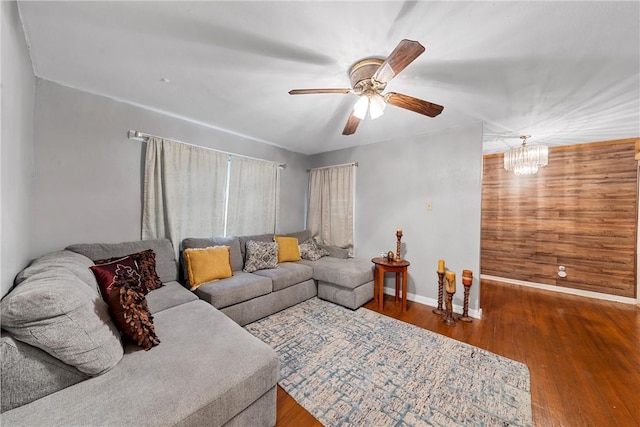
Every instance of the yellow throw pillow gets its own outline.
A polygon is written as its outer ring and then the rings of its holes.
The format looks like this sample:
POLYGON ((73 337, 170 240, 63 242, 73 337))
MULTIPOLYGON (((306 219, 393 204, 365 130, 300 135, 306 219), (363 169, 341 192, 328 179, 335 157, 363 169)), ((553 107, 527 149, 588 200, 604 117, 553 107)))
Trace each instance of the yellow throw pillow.
POLYGON ((190 284, 190 289, 194 290, 202 284, 213 280, 227 278, 233 276, 230 260, 230 250, 229 246, 217 246, 213 247, 185 249, 184 253, 190 284))
POLYGON ((298 240, 296 237, 274 236, 274 240, 278 243, 278 262, 281 263, 281 262, 298 261, 301 259, 298 244, 298 240))

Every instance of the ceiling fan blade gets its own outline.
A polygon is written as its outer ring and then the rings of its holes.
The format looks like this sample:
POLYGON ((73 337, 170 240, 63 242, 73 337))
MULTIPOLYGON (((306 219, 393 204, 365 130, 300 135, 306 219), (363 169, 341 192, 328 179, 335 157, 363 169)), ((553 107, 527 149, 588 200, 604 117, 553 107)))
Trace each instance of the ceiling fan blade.
POLYGON ((294 89, 287 92, 291 95, 308 94, 321 94, 336 93, 340 93, 345 94, 351 92, 351 89, 345 88, 330 88, 326 89, 294 89))
POLYGON ((342 133, 344 135, 349 135, 354 134, 361 120, 352 113, 349 118, 342 133))
POLYGON ((393 92, 390 92, 385 95, 385 99, 389 104, 416 112, 430 117, 434 117, 440 114, 443 110, 443 106, 426 101, 406 95, 393 92))
POLYGON ((405 39, 403 39, 396 47, 381 65, 372 78, 377 81, 383 83, 387 83, 398 74, 426 50, 419 42, 405 39))

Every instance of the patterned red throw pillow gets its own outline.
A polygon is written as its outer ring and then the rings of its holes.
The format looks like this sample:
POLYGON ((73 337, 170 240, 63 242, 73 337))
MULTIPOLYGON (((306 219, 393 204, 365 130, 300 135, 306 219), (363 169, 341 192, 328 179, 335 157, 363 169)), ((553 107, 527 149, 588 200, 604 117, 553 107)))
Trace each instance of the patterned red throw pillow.
POLYGON ((160 288, 163 284, 158 275, 156 269, 156 255, 152 248, 132 255, 132 256, 137 263, 141 274, 143 284, 146 288, 149 291, 160 288))
POLYGON ((121 268, 128 269, 135 273, 138 279, 137 287, 140 287, 140 276, 137 265, 132 257, 128 256, 110 260, 109 262, 98 265, 92 266, 90 268, 97 280, 100 292, 104 300, 108 303, 110 294, 115 285, 116 277, 116 269, 121 268))
MULTIPOLYGON (((145 295, 150 291, 162 287, 163 284, 158 275, 156 269, 156 263, 155 252, 151 249, 127 255, 127 257, 131 257, 134 261, 140 274, 142 287, 145 295)), ((108 264, 121 258, 115 257, 117 258, 112 258, 94 261, 96 265, 108 264)))
POLYGON ((146 350, 148 350, 160 343, 155 331, 155 327, 153 323, 153 317, 149 311, 148 305, 145 296, 140 290, 138 273, 124 266, 119 266, 116 270, 114 287, 109 295, 108 303, 111 315, 123 336, 146 350))

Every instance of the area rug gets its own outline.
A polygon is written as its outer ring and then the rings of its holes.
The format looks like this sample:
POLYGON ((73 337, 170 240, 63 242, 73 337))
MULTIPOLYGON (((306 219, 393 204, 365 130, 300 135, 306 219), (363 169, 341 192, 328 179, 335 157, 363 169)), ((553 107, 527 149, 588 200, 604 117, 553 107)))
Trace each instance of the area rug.
POLYGON ((425 425, 448 426, 530 426, 532 422, 529 369, 526 365, 363 308, 354 311, 314 298, 246 326, 247 330, 276 350, 281 360, 280 386, 325 426, 410 426, 425 425))

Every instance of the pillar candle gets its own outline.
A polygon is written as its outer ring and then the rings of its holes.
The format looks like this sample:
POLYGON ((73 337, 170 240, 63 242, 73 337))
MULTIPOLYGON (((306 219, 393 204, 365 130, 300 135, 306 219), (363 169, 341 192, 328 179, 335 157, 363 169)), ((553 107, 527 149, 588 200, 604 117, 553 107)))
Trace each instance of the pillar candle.
POLYGON ((472 283, 472 277, 473 275, 471 270, 463 270, 462 276, 462 281, 463 285, 465 285, 470 286, 472 283))
POLYGON ((437 272, 440 273, 444 273, 445 271, 445 261, 443 260, 438 260, 438 267, 437 272))
POLYGON ((456 291, 456 277, 455 273, 451 271, 447 271, 445 275, 445 287, 447 292, 450 293, 455 293, 456 291))

